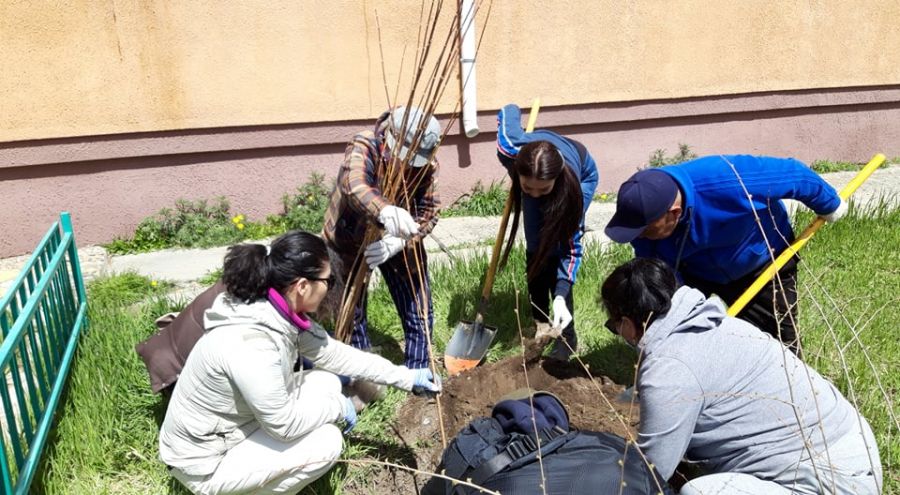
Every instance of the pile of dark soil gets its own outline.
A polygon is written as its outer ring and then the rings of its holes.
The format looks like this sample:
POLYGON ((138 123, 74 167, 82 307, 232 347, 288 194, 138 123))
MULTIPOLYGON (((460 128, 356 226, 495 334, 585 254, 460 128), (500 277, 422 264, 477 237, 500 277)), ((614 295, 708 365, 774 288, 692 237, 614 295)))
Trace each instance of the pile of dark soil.
MULTIPOLYGON (((584 430, 611 432, 626 437, 626 428, 634 435, 639 415, 637 404, 619 403, 615 398, 626 388, 604 377, 590 378, 576 360, 566 363, 549 360, 528 362, 527 383, 532 389, 552 392, 567 406, 572 427, 584 430)), ((490 416, 493 405, 503 396, 526 385, 526 375, 523 371, 523 359, 518 356, 480 367, 446 381, 440 403, 448 443, 464 426, 477 417, 490 416)), ((435 472, 443 449, 438 418, 438 401, 412 397, 402 405, 392 426, 394 433, 409 455, 407 465, 426 472, 435 472)), ((428 479, 423 475, 414 475, 393 469, 380 469, 365 479, 344 487, 347 493, 380 493, 414 494, 428 479)))

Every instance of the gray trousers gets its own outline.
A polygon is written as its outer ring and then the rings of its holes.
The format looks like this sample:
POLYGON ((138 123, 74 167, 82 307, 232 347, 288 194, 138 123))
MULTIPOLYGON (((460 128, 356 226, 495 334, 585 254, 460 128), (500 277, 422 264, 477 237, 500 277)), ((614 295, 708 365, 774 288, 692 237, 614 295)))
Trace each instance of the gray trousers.
POLYGON ((778 475, 774 480, 763 480, 750 474, 729 472, 706 475, 693 480, 682 488, 680 495, 748 494, 793 494, 876 495, 881 493, 883 477, 878 449, 873 432, 864 418, 860 418, 863 426, 853 430, 828 448, 828 453, 812 459, 806 458, 778 475))

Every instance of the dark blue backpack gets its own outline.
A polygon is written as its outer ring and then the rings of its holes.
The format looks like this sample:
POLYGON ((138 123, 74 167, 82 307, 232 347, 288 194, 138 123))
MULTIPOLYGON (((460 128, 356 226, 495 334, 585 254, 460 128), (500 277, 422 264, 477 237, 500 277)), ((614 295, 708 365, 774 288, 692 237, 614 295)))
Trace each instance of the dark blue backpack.
MULTIPOLYGON (((538 392, 530 398, 501 401, 495 405, 491 418, 477 418, 461 430, 444 451, 438 472, 505 494, 620 494, 624 495, 655 494, 669 495, 674 493, 665 481, 646 463, 633 445, 627 445, 623 438, 607 433, 569 430, 567 411, 554 395, 538 392), (541 462, 538 462, 538 441, 540 441, 541 462)), ((459 495, 478 494, 479 490, 434 476, 421 491, 425 495, 459 495)))

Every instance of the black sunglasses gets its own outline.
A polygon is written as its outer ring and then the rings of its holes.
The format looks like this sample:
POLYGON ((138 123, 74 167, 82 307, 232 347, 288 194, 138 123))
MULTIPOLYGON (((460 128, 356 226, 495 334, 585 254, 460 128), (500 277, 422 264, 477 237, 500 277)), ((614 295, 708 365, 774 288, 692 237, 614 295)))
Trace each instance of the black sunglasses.
POLYGON ((333 287, 335 283, 336 279, 335 274, 331 273, 327 278, 306 277, 307 280, 324 282, 326 284, 326 288, 329 289, 333 287))
POLYGON ((608 318, 604 324, 605 327, 614 335, 619 335, 619 332, 617 331, 617 327, 621 320, 621 318, 608 318))

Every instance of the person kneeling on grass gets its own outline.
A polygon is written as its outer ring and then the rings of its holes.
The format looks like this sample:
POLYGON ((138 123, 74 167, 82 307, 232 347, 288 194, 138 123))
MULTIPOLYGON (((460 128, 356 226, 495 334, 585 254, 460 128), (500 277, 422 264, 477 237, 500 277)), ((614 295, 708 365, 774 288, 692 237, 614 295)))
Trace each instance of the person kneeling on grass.
POLYGON ((728 317, 720 299, 707 299, 700 291, 686 286, 678 287, 674 272, 662 260, 637 258, 618 267, 602 284, 601 299, 610 317, 606 326, 641 352, 637 374, 637 389, 641 412, 638 445, 664 478, 671 477, 682 456, 708 473, 684 485, 681 494, 739 493, 878 494, 882 485, 882 471, 877 445, 869 424, 832 384, 786 349, 781 343, 744 320, 728 317))
POLYGON ((248 493, 295 493, 330 469, 342 451, 342 433, 335 423, 343 421, 348 432, 356 422, 356 411, 351 400, 341 394, 340 374, 397 387, 406 390, 440 392, 440 383, 428 369, 409 369, 336 341, 309 320, 305 313, 315 311, 333 282, 325 241, 308 232, 292 231, 273 241, 270 252, 264 245, 247 244, 230 247, 225 259, 223 281, 227 290, 218 296, 204 318, 206 332, 190 353, 176 385, 159 435, 160 459, 168 465, 171 474, 195 494, 248 493), (294 372, 294 365, 300 355, 315 363, 317 370, 294 372))

